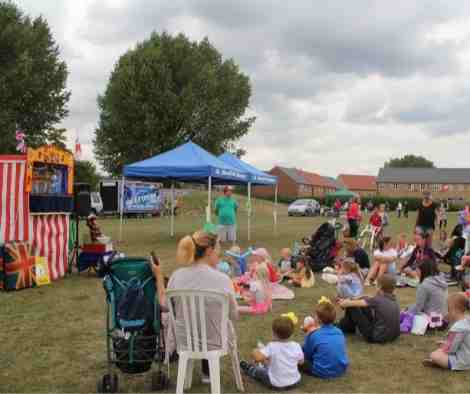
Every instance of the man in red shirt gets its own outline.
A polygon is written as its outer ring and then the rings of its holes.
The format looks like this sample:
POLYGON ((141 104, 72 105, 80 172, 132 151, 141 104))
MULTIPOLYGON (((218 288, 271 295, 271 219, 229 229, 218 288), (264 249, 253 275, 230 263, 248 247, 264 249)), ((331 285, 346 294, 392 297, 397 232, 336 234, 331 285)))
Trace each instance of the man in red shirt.
POLYGON ((352 238, 356 238, 357 236, 358 229, 361 216, 360 209, 357 197, 354 197, 351 204, 350 205, 347 214, 347 218, 349 225, 350 233, 350 237, 352 238))

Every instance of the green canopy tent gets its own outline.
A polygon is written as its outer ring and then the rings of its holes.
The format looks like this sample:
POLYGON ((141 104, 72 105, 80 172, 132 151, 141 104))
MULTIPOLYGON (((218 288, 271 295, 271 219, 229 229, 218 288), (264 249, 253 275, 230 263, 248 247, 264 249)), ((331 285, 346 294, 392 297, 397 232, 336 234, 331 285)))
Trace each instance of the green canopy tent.
POLYGON ((341 201, 346 201, 354 197, 355 197, 359 196, 357 194, 349 190, 345 189, 340 189, 332 193, 327 194, 326 197, 329 200, 334 200, 338 199, 341 201))

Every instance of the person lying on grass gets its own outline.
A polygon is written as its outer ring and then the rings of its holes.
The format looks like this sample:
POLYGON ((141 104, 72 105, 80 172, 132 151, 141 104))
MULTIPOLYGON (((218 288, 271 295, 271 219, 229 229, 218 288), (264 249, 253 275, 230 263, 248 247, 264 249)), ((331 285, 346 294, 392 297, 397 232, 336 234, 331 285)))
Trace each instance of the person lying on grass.
POLYGON ((345 315, 337 326, 345 333, 351 334, 355 333, 357 328, 366 341, 373 343, 381 343, 390 342, 398 338, 400 334, 400 308, 398 303, 394 294, 395 284, 395 277, 388 274, 383 274, 378 280, 378 289, 375 297, 364 297, 360 299, 342 299, 338 300, 339 306, 345 310, 345 315))
POLYGON ((258 381, 268 388, 281 389, 286 390, 295 386, 300 382, 301 376, 298 368, 304 361, 304 356, 301 347, 298 343, 289 340, 294 331, 294 322, 288 317, 279 317, 273 320, 272 325, 273 341, 269 343, 265 346, 254 350, 252 356, 255 363, 249 363, 246 361, 241 361, 240 366, 243 372, 248 376, 258 381))
POLYGON ((448 303, 448 317, 451 327, 449 330, 446 341, 440 342, 441 346, 438 349, 431 353, 428 359, 423 360, 423 365, 428 366, 434 366, 453 371, 466 370, 470 369, 470 319, 465 314, 468 308, 468 298, 462 293, 455 293, 449 296, 448 303))
POLYGON ((305 362, 301 367, 301 371, 309 375, 325 379, 338 377, 343 375, 346 371, 349 363, 344 335, 342 331, 333 325, 336 318, 336 312, 335 307, 331 301, 323 296, 319 301, 315 308, 316 318, 308 317, 305 319, 303 329, 306 334, 303 347, 305 362))
POLYGON ((379 247, 374 253, 374 262, 366 278, 364 285, 369 286, 377 279, 386 273, 392 275, 396 275, 396 262, 398 258, 398 254, 395 248, 391 237, 386 236, 378 241, 379 247))

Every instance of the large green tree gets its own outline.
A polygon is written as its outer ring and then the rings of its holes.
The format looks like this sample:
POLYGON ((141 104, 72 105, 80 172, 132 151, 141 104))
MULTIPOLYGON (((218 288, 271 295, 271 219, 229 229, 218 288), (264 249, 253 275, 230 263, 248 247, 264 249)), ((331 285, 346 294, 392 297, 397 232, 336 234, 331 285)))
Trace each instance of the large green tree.
POLYGON ((400 158, 392 158, 383 165, 386 167, 392 167, 405 168, 409 167, 422 168, 433 168, 435 167, 433 162, 429 160, 422 156, 418 156, 411 154, 407 154, 400 158))
POLYGON ((22 13, 18 7, 9 1, 0 1, 0 153, 14 153, 16 144, 15 133, 17 128, 25 132, 27 145, 35 147, 47 143, 63 141, 64 129, 57 129, 53 126, 67 115, 66 105, 71 94, 66 90, 67 67, 65 63, 60 59, 58 47, 53 38, 47 22, 41 17, 32 19, 22 13))
POLYGON ((190 139, 215 154, 228 150, 236 152, 235 142, 247 133, 255 118, 245 117, 251 93, 249 78, 241 72, 233 60, 223 60, 221 55, 207 39, 197 42, 192 42, 182 34, 173 37, 166 33, 153 33, 150 38, 122 55, 111 74, 105 93, 98 98, 100 116, 95 138, 95 154, 105 170, 114 174, 119 173, 123 165, 143 159, 173 148, 190 139))
POLYGON ((75 165, 74 182, 81 183, 88 183, 93 191, 97 190, 98 184, 101 178, 97 170, 95 165, 90 161, 82 160, 76 160, 75 165))

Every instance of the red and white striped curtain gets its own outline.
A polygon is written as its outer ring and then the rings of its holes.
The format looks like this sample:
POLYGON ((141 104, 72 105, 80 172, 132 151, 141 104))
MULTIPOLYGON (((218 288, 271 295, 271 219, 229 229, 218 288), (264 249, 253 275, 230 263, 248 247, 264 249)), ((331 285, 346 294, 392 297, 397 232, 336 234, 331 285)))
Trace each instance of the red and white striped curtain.
POLYGON ((55 214, 49 215, 45 214, 43 215, 35 215, 31 216, 31 238, 32 248, 36 255, 45 257, 48 263, 50 276, 53 281, 64 276, 67 270, 68 254, 69 220, 69 216, 64 214, 55 214))
POLYGON ((29 241, 29 201, 28 194, 24 191, 24 187, 26 167, 26 160, 19 156, 8 156, 4 159, 0 160, 0 244, 11 241, 29 241))

